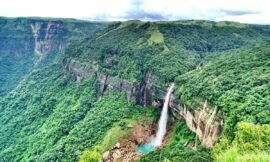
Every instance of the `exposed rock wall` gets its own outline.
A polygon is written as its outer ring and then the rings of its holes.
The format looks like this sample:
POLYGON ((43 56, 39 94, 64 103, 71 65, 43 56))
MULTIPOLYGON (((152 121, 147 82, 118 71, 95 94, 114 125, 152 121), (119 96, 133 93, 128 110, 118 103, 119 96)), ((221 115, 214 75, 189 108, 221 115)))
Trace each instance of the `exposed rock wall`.
MULTIPOLYGON (((149 73, 145 74, 144 78, 140 82, 132 83, 126 81, 117 77, 110 76, 100 72, 96 70, 90 65, 82 64, 71 60, 66 66, 65 69, 73 73, 75 80, 79 81, 85 78, 96 78, 99 83, 98 95, 102 96, 106 90, 112 90, 121 92, 125 92, 128 100, 135 100, 139 104, 144 106, 151 105, 160 106, 164 99, 166 95, 167 91, 153 84, 152 80, 153 76, 149 73)), ((216 109, 212 108, 206 103, 196 110, 192 109, 188 106, 180 99, 173 94, 171 97, 170 105, 171 111, 176 118, 184 117, 187 125, 191 130, 197 134, 197 138, 207 147, 213 147, 215 142, 222 132, 222 119, 218 119, 216 115, 217 113, 216 109)))
POLYGON ((127 98, 130 102, 130 100, 135 100, 138 104, 146 106, 151 105, 154 99, 157 98, 164 97, 165 92, 160 89, 152 84, 151 79, 151 74, 146 74, 144 78, 141 82, 133 83, 131 83, 117 77, 107 75, 99 72, 92 67, 88 65, 81 64, 73 61, 69 61, 71 62, 67 64, 66 68, 67 70, 72 72, 76 81, 79 81, 84 78, 92 78, 96 77, 96 78, 99 82, 98 96, 102 96, 105 91, 108 90, 112 90, 121 92, 125 92, 127 94, 127 98))
POLYGON ((93 22, 69 19, 31 18, 8 18, 0 17, 0 86, 0 97, 4 96, 17 86, 24 77, 35 67, 42 67, 55 62, 63 54, 64 50, 67 45, 90 37, 98 30, 104 29, 109 24, 105 23, 93 22))
POLYGON ((40 60, 43 56, 44 55, 52 50, 56 51, 61 53, 64 52, 65 45, 66 43, 61 36, 65 35, 67 32, 61 23, 57 22, 45 21, 35 21, 35 22, 30 23, 32 31, 34 39, 34 51, 36 55, 37 59, 36 62, 39 62, 40 60))
POLYGON ((195 111, 183 104, 183 108, 179 113, 185 120, 187 125, 192 131, 196 133, 196 138, 197 138, 207 147, 213 147, 218 137, 221 135, 222 131, 223 120, 221 119, 217 119, 216 112, 211 108, 207 105, 195 111), (210 119, 212 115, 214 118, 210 119))

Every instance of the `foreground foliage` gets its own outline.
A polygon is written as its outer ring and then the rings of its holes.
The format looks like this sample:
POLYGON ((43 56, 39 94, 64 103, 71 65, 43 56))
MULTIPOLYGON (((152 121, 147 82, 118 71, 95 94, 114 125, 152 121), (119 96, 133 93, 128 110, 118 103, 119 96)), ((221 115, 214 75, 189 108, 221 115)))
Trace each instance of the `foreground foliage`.
POLYGON ((85 151, 80 157, 80 158, 79 162, 102 162, 101 158, 102 160, 102 158, 99 152, 95 151, 85 151))
POLYGON ((241 122, 237 124, 237 130, 236 135, 231 145, 226 137, 225 137, 213 148, 212 153, 216 160, 221 162, 224 161, 232 162, 234 161, 238 162, 243 161, 266 162, 270 161, 270 135, 269 137, 270 131, 270 125, 256 125, 244 122, 241 122))

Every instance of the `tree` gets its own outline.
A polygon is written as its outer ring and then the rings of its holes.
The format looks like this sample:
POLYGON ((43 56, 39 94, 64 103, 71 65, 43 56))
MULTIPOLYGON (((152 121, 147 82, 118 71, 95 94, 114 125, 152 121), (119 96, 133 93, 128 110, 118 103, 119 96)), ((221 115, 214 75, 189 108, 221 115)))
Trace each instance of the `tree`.
POLYGON ((84 151, 80 157, 80 158, 79 162, 100 162, 102 161, 101 154, 99 152, 95 151, 90 151, 86 150, 88 151, 84 151))

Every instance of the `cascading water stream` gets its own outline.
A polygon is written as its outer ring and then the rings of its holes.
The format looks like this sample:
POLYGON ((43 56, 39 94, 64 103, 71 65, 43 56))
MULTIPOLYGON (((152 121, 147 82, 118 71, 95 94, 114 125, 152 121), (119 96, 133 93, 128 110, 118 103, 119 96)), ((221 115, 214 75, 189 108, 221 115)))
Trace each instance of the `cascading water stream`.
POLYGON ((137 147, 136 150, 139 151, 144 152, 142 153, 147 153, 155 150, 155 147, 157 147, 161 145, 164 137, 166 133, 166 130, 168 118, 168 108, 170 100, 170 97, 173 90, 174 84, 171 84, 171 85, 168 90, 163 107, 161 115, 158 126, 158 130, 156 136, 152 139, 150 143, 143 145, 137 147))
POLYGON ((159 121, 158 130, 156 136, 152 139, 151 143, 155 146, 154 147, 160 146, 162 143, 162 142, 164 135, 165 137, 167 124, 168 116, 168 109, 170 98, 174 85, 173 83, 169 88, 166 96, 162 111, 161 116, 159 121))

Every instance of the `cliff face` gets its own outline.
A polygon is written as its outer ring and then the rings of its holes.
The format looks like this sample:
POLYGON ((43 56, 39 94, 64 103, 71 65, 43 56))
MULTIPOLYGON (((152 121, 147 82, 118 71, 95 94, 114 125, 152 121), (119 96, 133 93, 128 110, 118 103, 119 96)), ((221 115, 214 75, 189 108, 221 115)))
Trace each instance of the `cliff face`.
POLYGON ((42 60, 42 58, 45 58, 47 54, 53 51, 55 55, 50 58, 56 58, 59 54, 63 52, 66 43, 61 36, 65 34, 69 31, 64 30, 64 25, 60 23, 56 22, 34 20, 12 19, 0 19, 0 74, 1 72, 0 81, 1 86, 0 89, 0 96, 4 95, 14 88, 24 76, 30 72, 32 68, 42 60))
MULTIPOLYGON (((98 96, 102 96, 105 91, 112 90, 126 93, 128 100, 135 100, 137 104, 144 105, 142 106, 152 105, 160 107, 166 95, 167 91, 153 84, 153 76, 149 73, 145 74, 144 78, 140 82, 132 83, 128 82, 117 77, 110 76, 100 72, 94 68, 89 65, 79 63, 71 60, 68 64, 67 62, 65 69, 73 74, 75 80, 79 82, 81 79, 88 78, 96 78, 99 83, 98 96)), ((191 130, 197 134, 197 138, 207 147, 213 147, 215 142, 222 132, 222 126, 223 120, 217 118, 217 109, 212 108, 206 103, 202 107, 197 110, 193 110, 180 99, 173 94, 172 93, 170 104, 171 111, 176 118, 184 117, 187 125, 191 130)))
POLYGON ((217 114, 217 110, 209 107, 206 102, 206 104, 205 105, 201 107, 197 110, 193 110, 184 104, 180 105, 181 109, 179 113, 185 120, 187 125, 192 131, 196 133, 196 138, 200 140, 206 147, 213 147, 217 139, 221 134, 222 133, 223 119, 218 119, 217 114))
POLYGON ((14 88, 25 75, 29 73, 33 67, 42 61, 42 66, 52 63, 54 60, 64 52, 65 48, 69 43, 83 39, 92 35, 96 31, 107 26, 103 23, 94 23, 82 21, 58 19, 20 18, 4 18, 0 17, 0 74, 1 72, 0 81, 0 96, 4 95, 14 88))
POLYGON ((66 64, 66 70, 72 72, 76 81, 80 81, 81 79, 88 78, 92 78, 97 77, 95 78, 99 81, 99 85, 98 96, 102 96, 105 91, 108 90, 112 90, 121 92, 125 92, 127 95, 128 100, 135 100, 138 104, 146 106, 154 103, 159 99, 163 99, 166 94, 166 91, 165 91, 154 85, 153 86, 152 79, 152 75, 148 73, 144 77, 140 82, 131 83, 124 80, 120 78, 108 75, 105 74, 100 72, 94 68, 88 65, 82 64, 71 60, 70 62, 66 64))
POLYGON ((18 58, 21 57, 25 57, 31 55, 32 58, 37 59, 33 54, 35 53, 38 56, 50 52, 50 51, 63 52, 66 42, 65 37, 69 32, 66 26, 67 25, 60 21, 41 20, 27 19, 6 19, 0 18, 0 26, 1 24, 0 37, 1 41, 0 46, 0 56, 5 56, 5 55, 10 57, 14 56, 18 58))
POLYGON ((35 21, 37 22, 33 22, 30 24, 34 39, 34 51, 38 60, 36 62, 40 61, 43 55, 53 50, 57 53, 62 53, 64 50, 66 43, 66 42, 63 38, 63 36, 67 34, 67 30, 62 23, 56 22, 43 22, 35 21))

